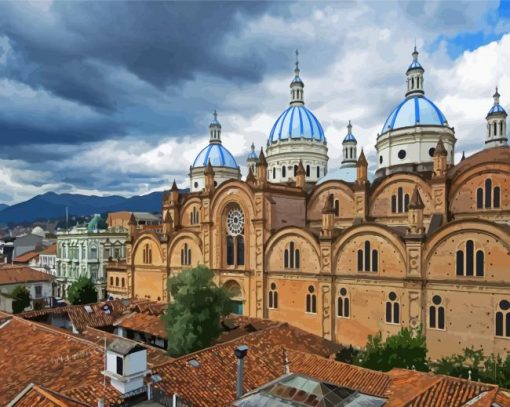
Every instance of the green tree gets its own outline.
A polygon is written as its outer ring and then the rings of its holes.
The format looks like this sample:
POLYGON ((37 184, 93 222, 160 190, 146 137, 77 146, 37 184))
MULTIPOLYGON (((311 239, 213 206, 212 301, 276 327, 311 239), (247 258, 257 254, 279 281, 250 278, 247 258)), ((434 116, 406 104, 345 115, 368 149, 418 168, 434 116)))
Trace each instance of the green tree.
POLYGON ((85 276, 81 276, 69 287, 68 294, 68 299, 72 305, 77 305, 93 303, 97 302, 97 291, 91 279, 85 276))
POLYGON ((14 288, 10 295, 13 300, 12 309, 13 313, 18 313, 23 312, 25 308, 29 306, 31 300, 30 293, 26 287, 19 285, 14 288))
POLYGON ((382 371, 388 371, 394 368, 400 368, 415 369, 421 371, 428 371, 426 340, 420 329, 416 330, 408 328, 402 328, 398 334, 390 336, 383 342, 381 331, 377 335, 369 336, 367 344, 357 357, 356 364, 370 369, 382 371))
POLYGON ((225 287, 217 287, 213 281, 213 272, 205 266, 199 266, 193 269, 183 271, 168 281, 168 287, 173 299, 173 303, 169 304, 166 314, 162 316, 168 336, 168 353, 173 356, 179 356, 211 346, 218 337, 222 331, 220 321, 221 316, 227 315, 231 310, 230 294, 225 287))

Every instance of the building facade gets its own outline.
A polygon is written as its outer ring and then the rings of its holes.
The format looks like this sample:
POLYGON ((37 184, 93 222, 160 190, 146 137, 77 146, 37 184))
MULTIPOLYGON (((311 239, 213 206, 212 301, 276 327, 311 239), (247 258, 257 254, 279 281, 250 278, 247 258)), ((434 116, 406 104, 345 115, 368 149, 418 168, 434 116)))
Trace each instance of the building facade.
MULTIPOLYGON (((422 328, 426 336, 430 356, 434 358, 458 352, 462 347, 483 347, 486 353, 510 351, 510 152, 506 137, 506 116, 497 92, 487 118, 486 148, 454 164, 456 137, 445 116, 431 100, 426 98, 423 83, 424 72, 415 49, 407 75, 405 98, 389 115, 377 140, 377 170, 372 180, 363 150, 359 154, 350 123, 344 140, 343 161, 327 175, 327 157, 318 157, 327 151, 324 133, 316 140, 317 128, 309 115, 307 126, 302 125, 303 111, 296 110, 293 117, 279 118, 270 133, 267 150, 248 163, 249 173, 244 181, 235 178, 216 183, 214 164, 203 170, 203 188, 181 195, 175 184, 165 196, 162 211, 163 224, 160 232, 131 229, 126 256, 126 284, 130 296, 168 302, 167 278, 202 263, 214 270, 216 282, 230 288, 239 314, 291 322, 296 326, 340 343, 364 347, 368 336, 381 331, 384 336, 397 333, 402 327, 422 328), (309 164, 319 167, 320 177, 306 167, 307 157, 299 158, 302 143, 317 147, 317 159, 309 164), (279 143, 297 146, 286 156, 279 143)), ((301 106, 303 82, 297 72, 291 86, 291 106, 301 106)))
POLYGON ((57 254, 56 261, 57 297, 66 298, 69 286, 81 276, 87 276, 95 283, 99 300, 106 297, 106 267, 109 259, 125 260, 125 244, 128 237, 127 230, 122 227, 115 227, 109 228, 99 215, 95 215, 87 225, 73 227, 70 231, 57 232, 57 254))

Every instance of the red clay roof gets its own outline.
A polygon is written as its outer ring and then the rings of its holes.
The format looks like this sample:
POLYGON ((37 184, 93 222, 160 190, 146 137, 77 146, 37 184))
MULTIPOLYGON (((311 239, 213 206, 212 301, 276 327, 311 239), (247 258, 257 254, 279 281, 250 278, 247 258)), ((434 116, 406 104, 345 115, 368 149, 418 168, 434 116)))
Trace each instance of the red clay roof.
POLYGON ((53 244, 47 247, 47 248, 40 252, 40 254, 47 255, 56 255, 57 251, 57 245, 55 244, 53 244))
POLYGON ((80 332, 84 330, 88 327, 101 327, 112 326, 115 320, 125 313, 129 311, 131 306, 139 302, 144 302, 147 300, 112 300, 86 305, 79 305, 29 311, 19 314, 22 318, 43 322, 50 315, 60 315, 67 316, 77 330, 80 332), (105 304, 109 306, 111 312, 105 313, 102 309, 105 304))
POLYGON ((39 256, 40 253, 35 251, 30 251, 18 256, 14 259, 14 263, 24 263, 28 264, 31 260, 39 256))
POLYGON ((83 403, 65 396, 60 393, 55 392, 45 387, 31 384, 24 393, 20 395, 16 402, 11 405, 14 407, 93 407, 97 404, 92 405, 83 403))
POLYGON ((50 274, 39 271, 27 266, 5 265, 0 267, 0 285, 15 284, 33 282, 53 281, 53 278, 50 274))

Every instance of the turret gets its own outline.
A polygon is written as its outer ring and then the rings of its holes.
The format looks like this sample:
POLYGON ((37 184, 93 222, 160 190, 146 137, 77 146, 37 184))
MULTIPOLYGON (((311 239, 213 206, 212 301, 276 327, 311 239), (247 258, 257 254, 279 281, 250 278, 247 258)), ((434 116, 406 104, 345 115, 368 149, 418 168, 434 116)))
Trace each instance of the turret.
POLYGON ((359 157, 356 164, 357 172, 356 184, 366 184, 368 180, 368 163, 364 154, 363 149, 362 149, 359 157))
POLYGON ((130 218, 128 222, 129 235, 132 237, 135 235, 137 228, 137 224, 136 219, 133 213, 132 212, 130 218))
POLYGON ((485 148, 489 148, 502 146, 506 146, 508 141, 506 131, 506 121, 507 113, 500 104, 500 95, 497 87, 494 96, 493 94, 494 103, 492 107, 489 111, 486 117, 487 123, 487 131, 485 144, 485 148))
POLYGON ((296 172, 296 186, 299 188, 304 189, 305 185, 305 179, 306 173, 305 169, 301 160, 300 159, 296 172))
POLYGON ((172 186, 170 190, 170 202, 175 204, 176 203, 178 202, 179 198, 179 190, 176 184, 175 178, 172 185, 172 186))
POLYGON ((169 211, 167 211, 164 216, 163 223, 163 233, 167 235, 171 234, 173 231, 173 220, 169 211))
POLYGON ((221 125, 217 118, 217 111, 215 110, 213 114, 213 120, 210 124, 209 126, 210 134, 210 143, 220 143, 221 145, 221 125))
POLYGON ((249 166, 248 174, 245 181, 250 184, 254 185, 256 183, 256 179, 253 173, 252 168, 253 167, 249 166))
POLYGON ((424 81, 424 69, 418 61, 418 52, 415 45, 412 55, 413 60, 406 72, 407 80, 407 88, 406 97, 416 95, 424 95, 423 79, 424 81))
POLYGON ((409 226, 408 233, 413 235, 422 234, 425 232, 423 221, 423 213, 424 205, 420 195, 417 187, 415 187, 412 195, 408 210, 408 216, 409 226))
POLYGON ((334 205, 334 194, 329 194, 327 198, 324 206, 322 210, 322 223, 321 238, 331 238, 334 227, 335 208, 334 205))
POLYGON ((258 159, 257 155, 255 151, 255 146, 253 142, 251 145, 251 151, 247 158, 247 163, 248 167, 252 169, 253 174, 256 174, 256 165, 258 161, 258 159))
POLYGON ((268 165, 263 151, 263 148, 261 148, 259 156, 257 166, 256 164, 257 170, 257 186, 262 188, 266 186, 267 184, 267 169, 268 165))
POLYGON ((434 177, 442 177, 446 176, 447 168, 447 151, 444 146, 442 139, 439 139, 434 152, 433 157, 433 167, 434 177))
POLYGON ((345 165, 351 164, 352 166, 356 165, 357 149, 357 141, 352 132, 352 125, 350 119, 347 128, 348 129, 347 134, 344 139, 342 143, 343 151, 343 155, 342 166, 347 166, 345 165))
POLYGON ((209 160, 208 164, 204 172, 205 178, 205 187, 204 189, 206 193, 211 193, 213 192, 215 187, 214 182, 214 177, 215 173, 211 164, 211 161, 209 160))

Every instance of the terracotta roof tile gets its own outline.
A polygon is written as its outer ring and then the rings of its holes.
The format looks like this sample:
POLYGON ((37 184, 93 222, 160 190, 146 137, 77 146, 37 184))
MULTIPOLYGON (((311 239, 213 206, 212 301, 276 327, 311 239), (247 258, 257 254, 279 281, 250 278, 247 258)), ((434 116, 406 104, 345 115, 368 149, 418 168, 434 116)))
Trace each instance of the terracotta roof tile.
POLYGON ((161 320, 160 316, 152 315, 148 313, 140 313, 134 312, 130 314, 122 317, 114 323, 115 326, 119 326, 123 328, 128 329, 135 331, 146 333, 157 337, 166 339, 167 335, 163 321, 161 320))
POLYGON ((24 263, 28 264, 31 260, 39 256, 40 253, 35 251, 30 251, 18 256, 14 259, 14 263, 24 263))
POLYGON ((38 254, 49 255, 56 255, 57 251, 57 246, 56 244, 52 244, 38 254))
POLYGON ((55 392, 42 386, 30 384, 24 393, 20 395, 16 402, 12 404, 12 407, 92 407, 98 404, 91 404, 86 404, 63 395, 63 394, 55 392))
POLYGON ((53 277, 49 274, 44 272, 39 271, 27 266, 6 265, 0 267, 0 285, 20 283, 35 282, 52 281, 53 277))
POLYGON ((101 327, 112 326, 115 320, 125 313, 129 311, 132 305, 145 300, 112 300, 86 305, 79 305, 29 311, 19 314, 23 318, 42 322, 51 315, 66 315, 72 323, 76 329, 80 332, 84 330, 88 327, 101 327), (104 312, 102 308, 106 305, 110 306, 109 312, 104 312))

